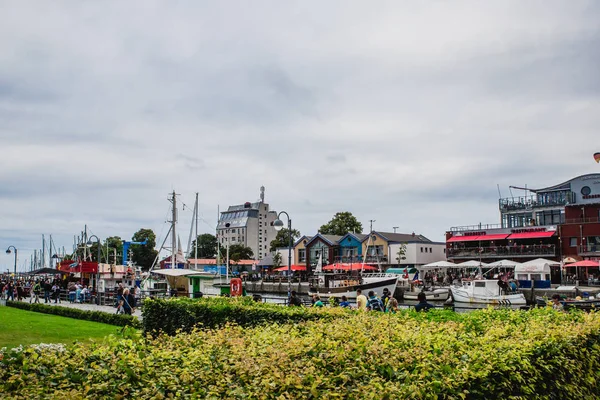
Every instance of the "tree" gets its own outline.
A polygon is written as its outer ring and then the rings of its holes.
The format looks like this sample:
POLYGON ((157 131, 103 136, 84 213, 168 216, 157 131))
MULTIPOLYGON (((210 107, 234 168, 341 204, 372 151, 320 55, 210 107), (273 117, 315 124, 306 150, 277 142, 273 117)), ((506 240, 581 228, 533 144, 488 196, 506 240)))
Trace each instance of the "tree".
POLYGON ((123 246, 123 240, 118 236, 107 237, 103 245, 103 249, 102 249, 104 256, 102 257, 106 257, 105 261, 108 263, 120 264, 122 258, 123 246))
POLYGON ((129 248, 132 252, 132 261, 143 268, 143 270, 148 270, 152 265, 158 253, 155 249, 156 243, 156 234, 150 229, 141 229, 132 236, 132 241, 139 242, 147 241, 146 245, 133 245, 129 248))
POLYGON ((193 241, 188 257, 192 259, 195 255, 195 248, 197 242, 197 258, 214 258, 217 252, 217 240, 215 236, 209 233, 205 233, 200 235, 193 241))
POLYGON ((273 268, 275 268, 275 269, 280 267, 282 263, 282 257, 280 253, 278 252, 274 254, 272 258, 273 260, 273 268))
POLYGON ((230 261, 234 261, 236 263, 243 259, 253 259, 253 252, 251 248, 246 246, 242 244, 234 244, 229 246, 229 257, 230 261))
POLYGON ((342 236, 350 232, 362 233, 362 224, 349 212, 337 212, 334 216, 328 223, 320 227, 319 233, 324 234, 328 234, 342 236))
MULTIPOLYGON (((271 241, 270 246, 270 252, 274 252, 278 248, 288 248, 289 242, 289 230, 286 228, 282 228, 279 232, 278 230, 276 237, 271 241)), ((295 229, 292 229, 292 243, 301 235, 299 231, 295 229)))
POLYGON ((400 244, 396 259, 398 261, 398 265, 400 265, 402 260, 405 260, 406 258, 405 256, 407 247, 406 244, 402 243, 403 244, 400 244))

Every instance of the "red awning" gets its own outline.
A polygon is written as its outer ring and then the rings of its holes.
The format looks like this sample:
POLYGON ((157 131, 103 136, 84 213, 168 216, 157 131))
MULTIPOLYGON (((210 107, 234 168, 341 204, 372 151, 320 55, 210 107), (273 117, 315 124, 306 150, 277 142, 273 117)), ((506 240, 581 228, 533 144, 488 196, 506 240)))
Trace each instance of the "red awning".
MULTIPOLYGON (((290 269, 292 270, 290 271, 306 271, 306 266, 302 265, 292 265, 290 269)), ((287 272, 288 268, 287 266, 283 266, 275 269, 273 271, 283 272, 287 272)))
POLYGON ((507 234, 492 234, 490 235, 485 235, 479 236, 477 240, 482 241, 505 240, 509 235, 507 234))
POLYGON ((568 264, 564 266, 565 268, 570 267, 589 267, 596 268, 600 267, 600 265, 598 261, 587 260, 583 260, 574 263, 568 264))
MULTIPOLYGON (((339 270, 348 271, 353 270, 357 271, 362 269, 364 264, 360 263, 333 263, 335 264, 328 265, 322 268, 324 270, 339 270)), ((364 270, 377 270, 377 267, 365 264, 364 266, 364 270)))
POLYGON ((475 241, 480 240, 478 239, 482 236, 473 235, 475 236, 454 236, 447 240, 447 243, 456 242, 475 241))
POLYGON ((544 232, 533 232, 515 233, 508 236, 508 239, 528 239, 541 238, 545 238, 553 236, 556 232, 557 231, 546 231, 544 232))

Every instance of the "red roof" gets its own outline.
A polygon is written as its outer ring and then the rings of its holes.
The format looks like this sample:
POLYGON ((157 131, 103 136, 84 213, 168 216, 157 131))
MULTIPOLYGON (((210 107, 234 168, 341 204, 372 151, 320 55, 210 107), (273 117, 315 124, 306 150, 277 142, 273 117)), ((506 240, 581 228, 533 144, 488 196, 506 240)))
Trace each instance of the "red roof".
MULTIPOLYGON (((360 263, 343 263, 339 264, 333 263, 335 264, 328 265, 322 268, 324 270, 345 270, 343 271, 355 270, 357 271, 362 269, 364 264, 360 263)), ((364 266, 364 270, 377 270, 377 267, 365 264, 364 266)))
MULTIPOLYGON (((304 265, 292 265, 290 269, 293 271, 306 271, 306 266, 304 265)), ((275 271, 279 271, 284 272, 288 270, 288 267, 286 266, 282 266, 284 267, 280 267, 273 270, 275 271)))
POLYGON ((553 236, 556 232, 557 231, 543 231, 541 232, 531 232, 515 233, 508 236, 508 239, 524 239, 541 238, 545 238, 553 236))

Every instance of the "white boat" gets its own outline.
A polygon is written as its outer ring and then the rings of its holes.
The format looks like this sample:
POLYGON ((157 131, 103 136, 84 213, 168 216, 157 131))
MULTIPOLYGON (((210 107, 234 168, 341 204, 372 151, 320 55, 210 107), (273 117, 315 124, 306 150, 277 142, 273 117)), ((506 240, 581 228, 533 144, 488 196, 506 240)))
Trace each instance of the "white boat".
POLYGON ((404 292, 403 297, 406 300, 418 300, 418 294, 422 292, 426 294, 426 299, 429 301, 445 301, 450 297, 450 292, 449 287, 440 287, 436 288, 431 288, 423 290, 419 290, 418 288, 414 288, 417 290, 404 292))
POLYGON ((450 288, 454 301, 458 303, 473 303, 499 305, 526 305, 526 300, 523 293, 503 294, 497 280, 480 279, 476 279, 471 281, 463 281, 462 286, 454 286, 450 288))
POLYGON ((309 289, 309 294, 318 294, 323 297, 338 297, 345 296, 349 299, 356 299, 357 295, 357 291, 359 288, 366 297, 369 291, 374 291, 377 296, 381 296, 386 287, 390 293, 394 293, 398 280, 398 276, 394 276, 375 278, 368 278, 366 281, 362 279, 348 279, 348 277, 338 274, 319 274, 313 280, 309 289))

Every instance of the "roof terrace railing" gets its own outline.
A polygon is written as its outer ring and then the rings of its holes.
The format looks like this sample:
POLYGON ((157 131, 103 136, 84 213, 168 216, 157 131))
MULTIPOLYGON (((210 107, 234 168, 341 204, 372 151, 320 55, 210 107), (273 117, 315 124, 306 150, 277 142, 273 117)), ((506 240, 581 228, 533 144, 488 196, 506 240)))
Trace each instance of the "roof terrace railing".
POLYGON ((497 229, 501 229, 503 225, 499 224, 481 224, 476 225, 459 226, 455 227, 451 227, 450 230, 452 232, 475 231, 482 230, 497 229))
POLYGON ((600 256, 600 245, 596 244, 588 244, 586 245, 582 245, 578 246, 578 253, 579 255, 592 256, 600 256))

